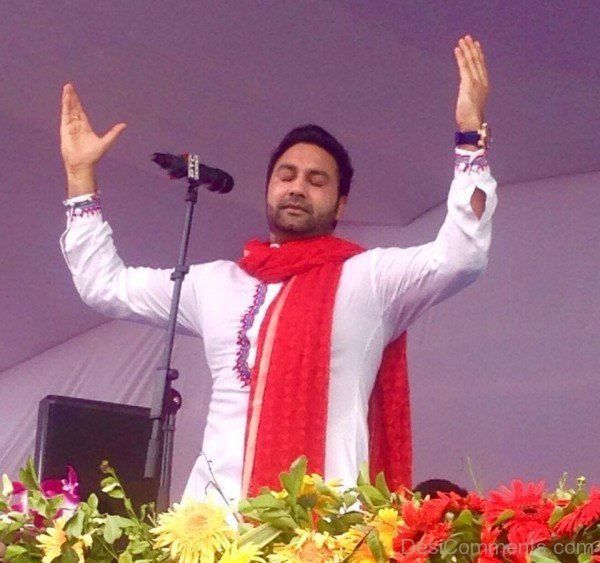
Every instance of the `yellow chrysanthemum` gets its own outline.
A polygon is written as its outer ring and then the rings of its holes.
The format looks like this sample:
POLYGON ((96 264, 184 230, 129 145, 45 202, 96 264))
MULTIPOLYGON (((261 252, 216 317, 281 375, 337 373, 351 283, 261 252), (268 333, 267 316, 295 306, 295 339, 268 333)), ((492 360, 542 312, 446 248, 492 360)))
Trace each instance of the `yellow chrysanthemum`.
MULTIPOLYGON (((322 483, 322 478, 317 474, 310 475, 305 475, 303 478, 303 482, 298 496, 301 496, 313 494, 317 494, 317 482, 322 483)), ((335 479, 324 483, 328 488, 335 489, 342 487, 342 479, 335 479)))
POLYGON ((340 545, 347 555, 352 554, 350 561, 354 563, 370 563, 376 561, 371 551, 364 540, 367 532, 360 531, 353 527, 339 537, 338 540, 340 545), (361 545, 356 549, 361 541, 362 541, 361 545))
POLYGON ((375 518, 369 523, 378 530, 379 538, 385 550, 387 556, 390 557, 393 553, 393 540, 397 533, 397 529, 400 522, 399 516, 397 510, 390 508, 384 508, 379 510, 375 518))
POLYGON ((199 561, 206 563, 213 563, 217 553, 222 551, 229 546, 234 533, 226 521, 227 513, 225 509, 210 502, 201 503, 189 498, 184 498, 181 504, 175 503, 172 509, 158 516, 158 526, 150 531, 157 536, 154 548, 169 548, 171 559, 183 563, 195 563, 199 561))
POLYGON ((289 544, 275 546, 274 550, 274 554, 268 556, 271 563, 302 563, 308 561, 315 563, 341 563, 345 557, 344 551, 340 545, 337 539, 326 532, 321 533, 310 530, 296 530, 297 536, 293 538, 289 544))
POLYGON ((321 477, 315 473, 311 475, 305 475, 299 492, 297 497, 314 497, 314 504, 313 509, 316 514, 323 516, 327 513, 326 509, 335 503, 335 489, 340 488, 342 484, 341 479, 334 480, 324 483, 321 477), (323 492, 323 489, 319 490, 324 484, 330 491, 323 492))
POLYGON ((239 547, 237 543, 232 543, 225 551, 219 560, 220 563, 266 563, 265 559, 261 558, 262 553, 259 546, 249 543, 239 547))
MULTIPOLYGON (((391 508, 384 508, 379 510, 372 520, 367 524, 371 528, 375 528, 378 533, 380 541, 385 551, 386 557, 391 557, 393 554, 393 540, 396 535, 398 526, 402 523, 397 511, 391 508)), ((376 561, 366 541, 363 541, 367 532, 357 530, 356 528, 350 528, 348 531, 339 537, 339 543, 345 549, 347 554, 352 553, 351 561, 354 563, 371 563, 376 561), (355 547, 362 541, 357 550, 355 547)))
POLYGON ((73 545, 73 549, 77 554, 79 559, 79 563, 84 563, 85 559, 84 554, 84 550, 92 546, 92 538, 90 534, 85 534, 73 545))
POLYGON ((45 534, 41 534, 37 536, 38 546, 42 551, 44 555, 42 559, 42 563, 50 563, 55 559, 61 555, 62 548, 63 544, 67 541, 67 537, 64 531, 64 527, 68 517, 63 516, 57 519, 54 523, 54 527, 48 527, 45 534))

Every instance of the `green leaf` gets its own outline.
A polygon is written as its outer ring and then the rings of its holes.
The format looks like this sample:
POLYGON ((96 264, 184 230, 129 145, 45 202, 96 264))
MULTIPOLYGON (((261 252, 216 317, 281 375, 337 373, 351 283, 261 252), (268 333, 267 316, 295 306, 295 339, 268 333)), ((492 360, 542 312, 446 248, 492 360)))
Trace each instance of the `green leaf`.
POLYGON ((124 491, 120 488, 115 488, 109 491, 106 491, 108 495, 112 498, 121 499, 125 499, 124 491))
POLYGON ((98 498, 96 494, 92 493, 91 493, 87 499, 87 503, 92 510, 97 510, 98 506, 98 498))
MULTIPOLYGON (((439 547, 439 551, 440 555, 443 560, 451 560, 452 556, 455 556, 457 552, 457 548, 460 542, 463 546, 470 544, 466 542, 461 542, 456 539, 451 538, 443 542, 439 547)), ((472 549, 469 553, 476 553, 472 549)))
POLYGON ((77 510, 74 515, 70 518, 65 527, 66 532, 72 537, 81 537, 83 530, 84 521, 85 517, 83 511, 77 510))
POLYGON ((498 526, 502 524, 511 518, 516 514, 513 510, 507 509, 502 512, 495 521, 494 526, 498 526))
POLYGON ((378 507, 386 504, 386 499, 377 488, 370 484, 366 484, 357 487, 358 491, 364 498, 367 503, 368 504, 375 507, 378 507))
POLYGON ((292 463, 289 473, 280 473, 280 480, 282 485, 289 494, 288 500, 290 504, 295 504, 297 499, 298 494, 302 486, 303 480, 306 474, 307 462, 306 456, 301 456, 292 463))
POLYGON ((77 553, 71 548, 70 548, 62 554, 58 560, 59 563, 79 563, 79 557, 77 553))
POLYGON ((10 560, 25 554, 28 552, 27 548, 23 546, 14 544, 8 546, 4 556, 6 560, 10 560))
POLYGON ((133 558, 131 554, 127 552, 124 552, 119 556, 118 563, 133 563, 133 558))
POLYGON ((370 478, 369 467, 367 462, 363 462, 360 466, 359 473, 357 480, 357 485, 370 485, 370 478))
POLYGON ((118 520, 119 517, 115 516, 109 515, 106 519, 103 536, 107 543, 112 544, 118 539, 122 536, 122 530, 118 520))
MULTIPOLYGON (((120 487, 119 483, 113 480, 111 479, 113 478, 107 478, 112 481, 110 482, 102 484, 101 482, 102 488, 102 492, 108 493, 116 489, 120 489, 120 487)), ((107 480, 103 480, 103 482, 105 481, 107 480)))
POLYGON ((27 489, 34 490, 39 490, 39 480, 34 465, 32 456, 29 456, 27 460, 25 468, 22 468, 19 473, 19 479, 27 489))
POLYGON ((389 489, 383 472, 379 472, 376 477, 376 487, 381 493, 384 498, 385 498, 388 502, 391 496, 391 493, 389 489))
MULTIPOLYGON (((28 552, 25 554, 20 555, 15 558, 11 559, 11 563, 31 563, 33 558, 33 556, 28 552)), ((40 555, 37 559, 41 559, 40 555)))
POLYGON ((251 543, 262 548, 273 541, 281 534, 281 530, 274 527, 274 526, 265 523, 243 534, 238 541, 238 545, 242 546, 248 543, 251 543))
POLYGON ((560 561, 553 552, 546 547, 545 546, 541 546, 532 551, 530 555, 530 559, 532 563, 543 563, 558 562, 560 561))
POLYGON ((44 515, 48 518, 53 518, 64 502, 64 495, 56 495, 46 501, 46 506, 44 510, 44 515))
POLYGON ((453 528, 458 528, 469 527, 474 525, 474 521, 472 512, 468 509, 463 509, 460 513, 453 521, 453 528))
POLYGON ((298 500, 299 505, 306 509, 311 509, 316 506, 317 502, 318 502, 318 498, 317 494, 309 494, 307 495, 302 495, 298 500))
POLYGON ((591 555, 587 553, 580 553, 578 556, 578 563, 591 563, 593 560, 591 555))
POLYGON ((136 524, 136 522, 130 518, 126 518, 121 516, 115 515, 116 516, 112 516, 112 517, 116 523, 120 528, 125 529, 130 527, 134 527, 136 524))
POLYGON ((274 497, 274 496, 270 494, 268 495, 262 495, 258 497, 249 500, 249 504, 251 508, 259 509, 264 508, 278 508, 283 509, 285 506, 285 502, 281 500, 274 497))
POLYGON ((367 544, 373 555, 377 563, 386 563, 385 552, 384 548, 379 539, 378 531, 372 528, 368 533, 366 539, 367 544))
POLYGON ((557 506, 553 511, 548 522, 548 525, 552 528, 559 521, 565 516, 565 512, 564 508, 560 507, 557 506))

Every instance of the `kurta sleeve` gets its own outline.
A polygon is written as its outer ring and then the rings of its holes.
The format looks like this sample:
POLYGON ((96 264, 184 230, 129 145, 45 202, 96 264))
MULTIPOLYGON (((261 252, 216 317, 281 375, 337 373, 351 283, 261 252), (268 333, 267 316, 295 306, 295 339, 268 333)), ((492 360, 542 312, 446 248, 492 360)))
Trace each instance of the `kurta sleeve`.
MULTIPOLYGON (((63 255, 72 275, 76 289, 85 303, 110 317, 144 322, 159 326, 167 326, 172 296, 173 282, 170 278, 171 270, 142 267, 126 267, 117 252, 109 224, 103 220, 100 210, 96 209, 89 213, 79 214, 74 209, 68 212, 67 227, 60 240, 63 255)), ((192 266, 182 286, 178 324, 178 330, 190 334, 201 336, 200 316, 198 312, 199 304, 194 287, 203 276, 203 266, 192 266)))
POLYGON ((483 150, 472 152, 457 149, 455 156, 455 171, 447 202, 447 214, 435 240, 431 243, 409 248, 397 248, 375 249, 372 253, 372 287, 379 305, 390 328, 388 336, 389 341, 398 336, 421 314, 431 306, 451 296, 475 281, 487 265, 492 229, 491 219, 497 203, 496 182, 491 175, 486 154, 483 150), (477 187, 486 194, 485 211, 479 220, 471 208, 471 197, 477 187))

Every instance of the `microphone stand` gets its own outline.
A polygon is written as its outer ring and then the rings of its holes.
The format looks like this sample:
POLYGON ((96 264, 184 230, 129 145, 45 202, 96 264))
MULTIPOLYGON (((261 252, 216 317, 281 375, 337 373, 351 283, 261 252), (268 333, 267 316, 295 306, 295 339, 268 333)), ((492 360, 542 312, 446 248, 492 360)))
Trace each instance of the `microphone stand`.
POLYGON ((156 478, 157 464, 160 457, 159 481, 156 508, 158 513, 168 509, 171 477, 176 414, 182 405, 182 396, 171 384, 180 375, 176 369, 170 368, 182 285, 189 268, 186 264, 187 254, 194 209, 198 197, 199 175, 199 161, 197 155, 188 155, 188 191, 185 199, 187 203, 178 263, 170 276, 174 283, 172 298, 163 355, 157 371, 150 415, 152 422, 152 432, 148 445, 144 477, 151 479, 156 478))

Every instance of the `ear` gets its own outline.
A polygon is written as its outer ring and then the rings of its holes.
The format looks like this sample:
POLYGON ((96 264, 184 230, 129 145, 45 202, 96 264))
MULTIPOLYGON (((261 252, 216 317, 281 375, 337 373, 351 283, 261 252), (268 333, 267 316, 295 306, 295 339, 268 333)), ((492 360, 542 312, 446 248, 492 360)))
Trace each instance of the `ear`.
POLYGON ((338 200, 338 202, 335 217, 335 221, 339 221, 342 217, 346 208, 348 197, 349 196, 340 196, 338 200))

